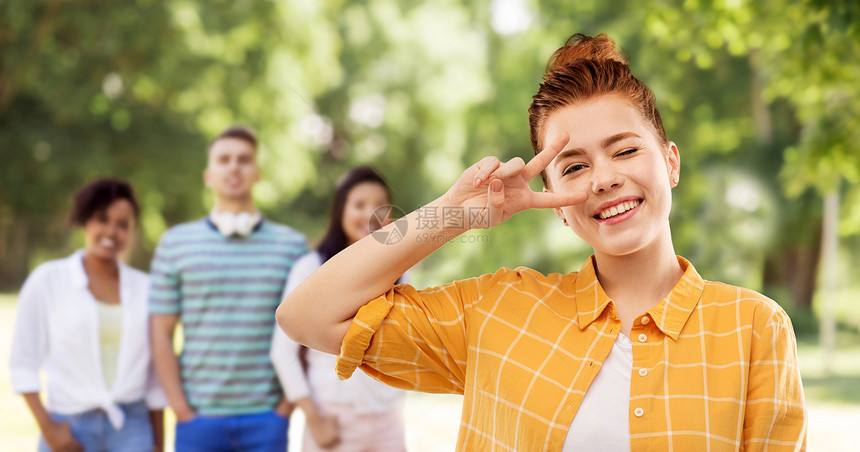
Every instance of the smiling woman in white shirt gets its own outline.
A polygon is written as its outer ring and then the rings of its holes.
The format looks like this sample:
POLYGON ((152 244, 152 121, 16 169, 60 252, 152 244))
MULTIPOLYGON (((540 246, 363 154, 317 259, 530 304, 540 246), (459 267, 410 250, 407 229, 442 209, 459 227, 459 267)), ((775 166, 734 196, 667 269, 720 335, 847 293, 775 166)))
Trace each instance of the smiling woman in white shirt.
MULTIPOLYGON (((302 445, 302 452, 347 452, 358 451, 381 452, 400 452, 405 450, 405 442, 402 409, 405 392, 383 384, 359 372, 349 380, 340 381, 335 371, 336 356, 302 347, 287 337, 280 328, 275 328, 271 350, 272 361, 288 399, 302 409, 307 419, 302 445)), ((298 260, 292 270, 284 291, 285 296, 330 258, 348 246, 388 223, 390 198, 388 186, 379 174, 369 167, 359 167, 351 169, 338 184, 334 197, 329 227, 318 248, 298 260)), ((400 282, 407 282, 408 273, 400 276, 400 282)))
POLYGON ((133 236, 140 210, 131 186, 122 180, 100 179, 81 189, 75 196, 71 222, 84 230, 86 247, 66 258, 45 263, 36 268, 28 278, 20 292, 17 318, 10 361, 12 386, 15 392, 22 394, 42 432, 38 451, 161 451, 163 446, 163 408, 167 402, 152 369, 147 333, 148 316, 147 305, 149 276, 124 264, 119 258, 133 236), (40 399, 40 370, 47 375, 47 409, 40 399))

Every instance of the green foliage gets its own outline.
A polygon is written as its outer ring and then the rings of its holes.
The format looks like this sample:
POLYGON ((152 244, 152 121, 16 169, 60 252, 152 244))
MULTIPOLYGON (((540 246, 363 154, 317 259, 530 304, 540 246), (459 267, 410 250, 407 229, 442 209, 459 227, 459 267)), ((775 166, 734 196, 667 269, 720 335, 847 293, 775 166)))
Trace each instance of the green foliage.
MULTIPOLYGON (((423 4, 385 0, 309 2, 194 1, 74 2, 9 0, 0 5, 0 251, 1 284, 16 286, 35 263, 67 252, 76 242, 65 223, 71 193, 91 178, 110 175, 130 179, 143 202, 143 236, 134 263, 146 269, 150 252, 167 226, 203 215, 210 204, 200 178, 208 139, 230 123, 248 123, 260 132, 263 178, 254 195, 268 216, 301 229, 314 242, 325 229, 332 190, 338 178, 354 164, 373 164, 389 179, 398 205, 408 212, 442 193, 468 165, 491 153, 505 159, 531 156, 526 111, 541 79, 547 57, 573 32, 608 33, 626 50, 633 71, 655 91, 669 137, 679 145, 682 158, 681 185, 676 189, 672 220, 677 250, 695 262, 705 277, 761 288, 768 265, 789 248, 815 246, 820 220, 820 191, 843 189, 842 234, 860 233, 860 161, 854 143, 860 142, 860 30, 860 7, 853 1, 726 0, 529 2, 513 0, 442 1, 423 4)), ((428 260, 418 282, 432 284, 509 266, 526 265, 545 271, 576 271, 591 250, 549 212, 528 212, 491 231, 475 231, 490 242, 449 244, 428 260)))

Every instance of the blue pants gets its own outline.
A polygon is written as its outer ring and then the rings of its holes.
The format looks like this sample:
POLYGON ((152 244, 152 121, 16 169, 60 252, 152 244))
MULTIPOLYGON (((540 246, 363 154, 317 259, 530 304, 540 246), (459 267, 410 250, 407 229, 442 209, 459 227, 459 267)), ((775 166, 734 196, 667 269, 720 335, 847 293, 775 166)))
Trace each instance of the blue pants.
POLYGON ((177 423, 175 452, 285 452, 287 448, 288 419, 272 411, 254 414, 216 417, 198 416, 187 422, 177 423))
MULTIPOLYGON (((72 435, 84 448, 85 452, 151 452, 153 448, 153 433, 148 410, 145 403, 141 401, 133 403, 119 405, 125 416, 123 427, 119 430, 115 430, 102 410, 93 410, 78 414, 70 415, 51 413, 51 417, 56 421, 69 423, 72 435)), ((43 438, 40 437, 38 452, 51 452, 43 438)))

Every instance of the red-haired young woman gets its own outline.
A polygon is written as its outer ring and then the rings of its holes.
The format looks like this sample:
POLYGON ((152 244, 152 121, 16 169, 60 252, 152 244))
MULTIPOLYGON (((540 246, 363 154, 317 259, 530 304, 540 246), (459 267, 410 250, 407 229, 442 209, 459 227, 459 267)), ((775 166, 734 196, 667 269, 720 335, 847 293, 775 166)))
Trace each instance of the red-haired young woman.
MULTIPOLYGON (((595 253, 579 268, 545 275, 528 268, 509 269, 424 290, 394 283, 399 275, 446 242, 421 240, 427 229, 409 228, 406 237, 395 245, 364 239, 328 261, 285 299, 277 314, 282 327, 299 342, 339 355, 338 370, 346 378, 357 368, 393 386, 415 390, 465 394, 457 449, 470 451, 489 450, 804 450, 807 419, 791 321, 777 303, 753 291, 703 279, 690 262, 674 253, 669 221, 673 190, 680 182, 680 152, 666 135, 651 91, 634 76, 609 37, 575 35, 553 55, 528 113, 535 156, 527 163, 518 157, 504 163, 490 156, 469 167, 446 193, 422 209, 460 209, 487 217, 476 226, 495 226, 521 210, 552 207, 561 222, 592 246, 595 253), (545 184, 543 192, 533 192, 527 183, 541 173, 545 184)), ((440 223, 434 235, 453 238, 477 224, 440 223)), ((410 227, 424 213, 417 210, 405 218, 410 227)))

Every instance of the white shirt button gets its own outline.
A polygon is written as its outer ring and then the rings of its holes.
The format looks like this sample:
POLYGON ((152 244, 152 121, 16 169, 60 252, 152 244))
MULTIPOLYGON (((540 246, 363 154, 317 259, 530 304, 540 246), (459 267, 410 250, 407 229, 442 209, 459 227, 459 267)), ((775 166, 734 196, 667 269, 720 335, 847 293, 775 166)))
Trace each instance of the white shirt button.
POLYGON ((650 322, 650 318, 647 316, 643 316, 640 321, 641 321, 641 324, 645 325, 649 323, 650 322))
POLYGON ((641 368, 638 370, 638 374, 643 377, 647 375, 648 373, 647 369, 643 368, 641 368))
POLYGON ((641 417, 644 415, 644 411, 641 407, 634 409, 634 415, 637 417, 641 417))
POLYGON ((638 337, 639 342, 641 342, 643 343, 647 341, 647 336, 644 334, 639 334, 638 337))

